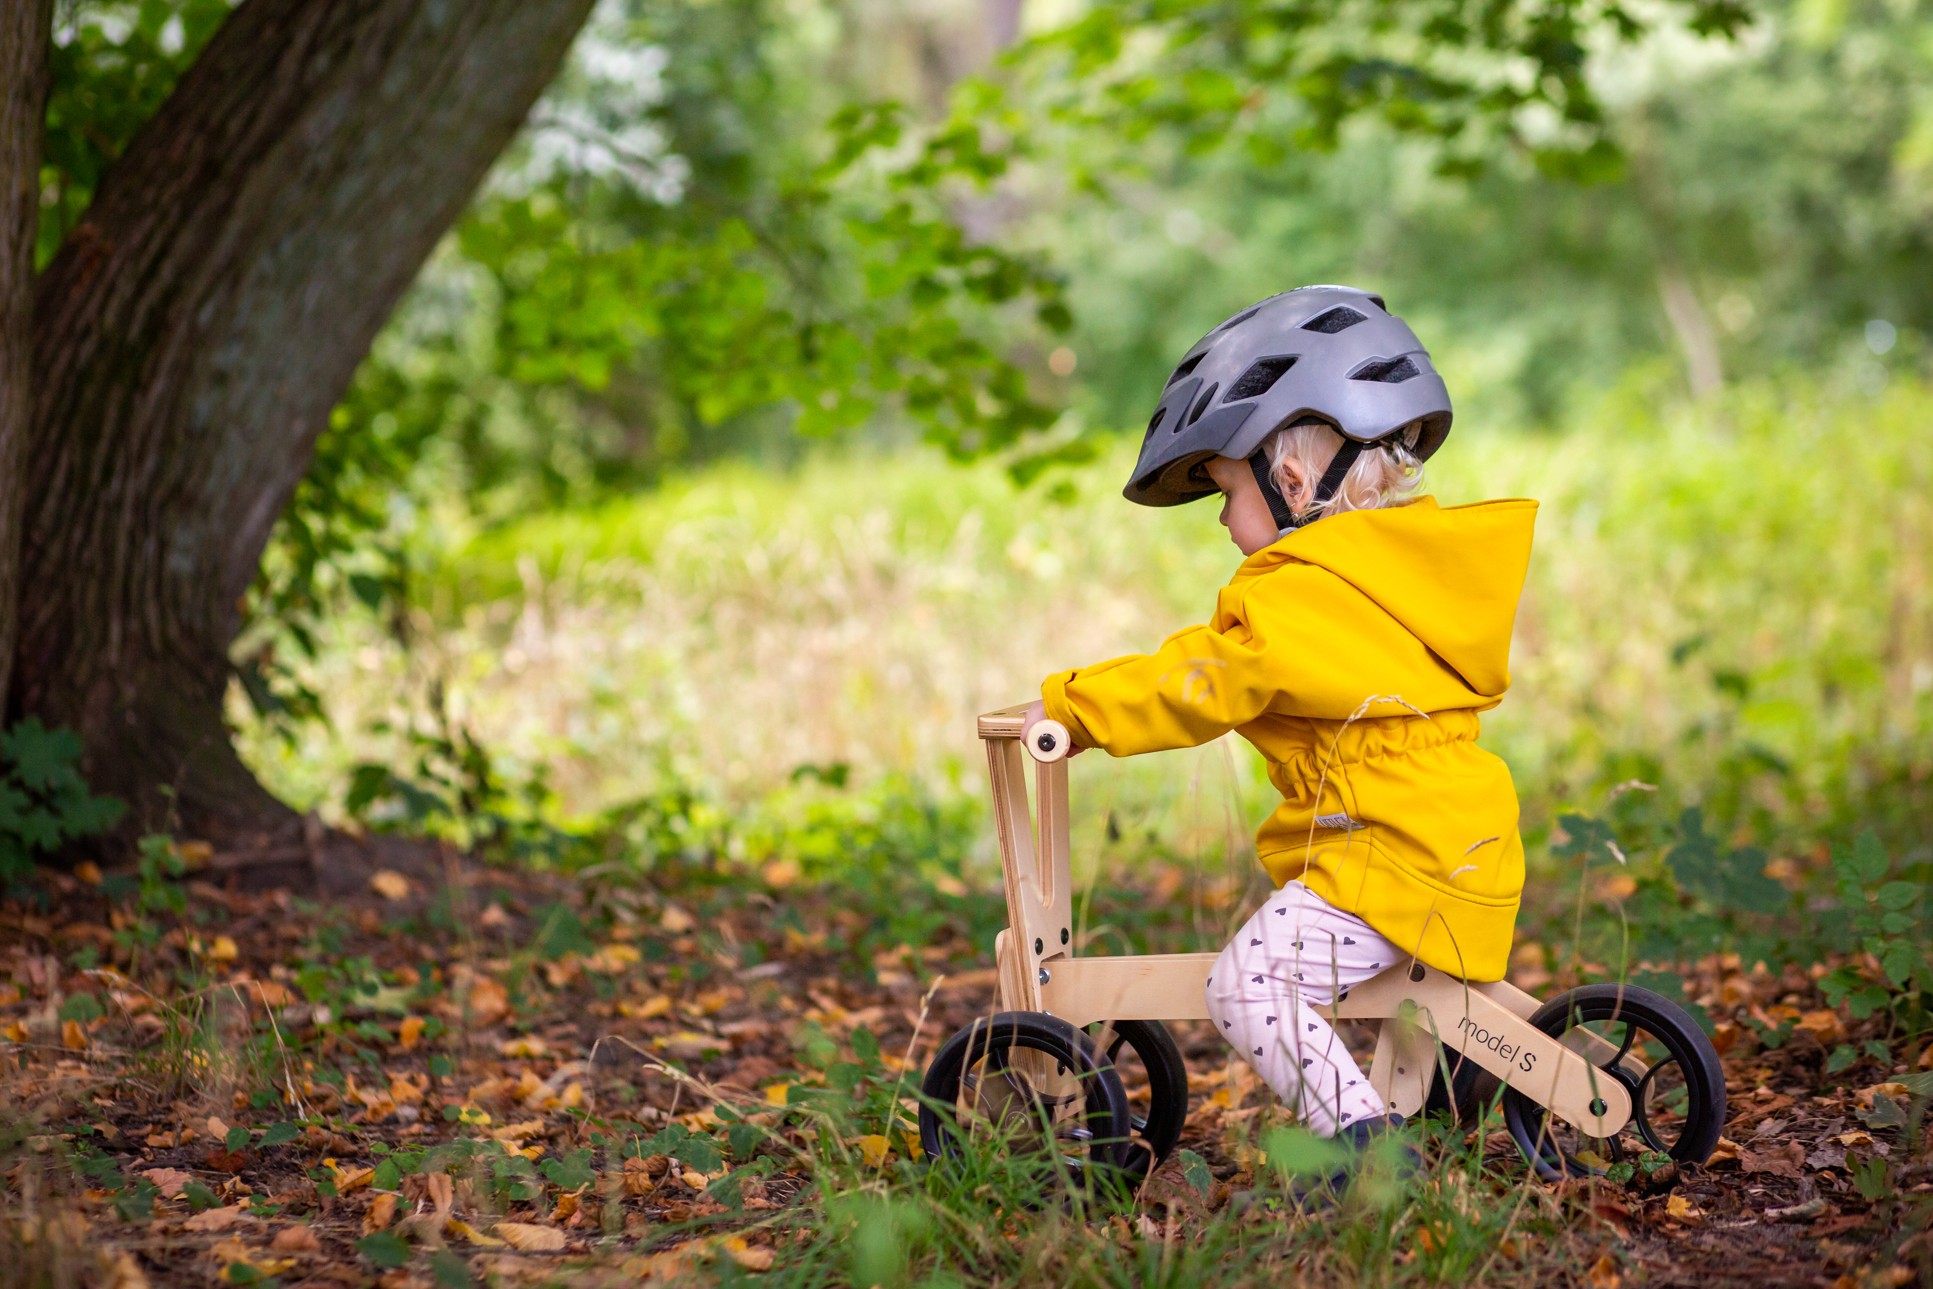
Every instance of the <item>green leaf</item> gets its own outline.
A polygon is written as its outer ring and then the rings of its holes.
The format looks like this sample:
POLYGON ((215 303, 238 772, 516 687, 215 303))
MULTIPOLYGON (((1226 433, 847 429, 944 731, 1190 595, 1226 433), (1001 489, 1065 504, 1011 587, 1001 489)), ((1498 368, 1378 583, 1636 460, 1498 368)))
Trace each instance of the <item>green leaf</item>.
POLYGON ((1856 840, 1852 854, 1846 868, 1864 885, 1870 885, 1882 879, 1889 868, 1889 861, 1885 851, 1875 832, 1867 830, 1860 834, 1856 840))
POLYGON ((1920 946, 1908 940, 1895 940, 1888 944, 1880 957, 1880 964, 1888 979, 1896 987, 1904 987, 1916 971, 1924 967, 1926 963, 1926 951, 1920 946))
POLYGON ((224 1148, 231 1153, 239 1151, 249 1144, 252 1135, 250 1129, 244 1126, 236 1126, 230 1128, 224 1137, 224 1148))
POLYGON ((1874 898, 1881 908, 1888 910, 1903 910, 1918 902, 1922 893, 1921 887, 1915 883, 1903 881, 1891 881, 1883 884, 1874 893, 1874 898))
POLYGON ((386 1269, 399 1268, 407 1263, 410 1254, 409 1245, 398 1235, 388 1230, 374 1233, 355 1242, 356 1249, 375 1266, 386 1269))
POLYGON ((46 729, 37 718, 28 717, 0 735, 0 753, 13 764, 15 777, 30 788, 50 789, 74 774, 74 765, 82 751, 81 741, 72 731, 62 728, 46 729))
POLYGON ((1178 1152, 1177 1158, 1181 1166, 1184 1179, 1204 1199, 1208 1198, 1212 1190, 1214 1179, 1206 1160, 1194 1151, 1183 1149, 1178 1152))
POLYGON ((695 1134, 688 1137, 670 1152, 675 1158, 708 1175, 723 1170, 724 1158, 716 1144, 709 1136, 695 1134))
POLYGON ((370 1183, 374 1189, 391 1191, 399 1189, 402 1179, 401 1169, 393 1158, 385 1158, 376 1165, 370 1183))
POLYGON ((280 1122, 267 1127, 261 1139, 260 1145, 264 1147, 279 1145, 293 1140, 302 1135, 303 1131, 301 1125, 290 1122, 280 1122))
POLYGON ((1831 1053, 1824 1068, 1827 1074, 1836 1074, 1855 1064, 1859 1058, 1859 1051, 1849 1044, 1839 1044, 1831 1053))

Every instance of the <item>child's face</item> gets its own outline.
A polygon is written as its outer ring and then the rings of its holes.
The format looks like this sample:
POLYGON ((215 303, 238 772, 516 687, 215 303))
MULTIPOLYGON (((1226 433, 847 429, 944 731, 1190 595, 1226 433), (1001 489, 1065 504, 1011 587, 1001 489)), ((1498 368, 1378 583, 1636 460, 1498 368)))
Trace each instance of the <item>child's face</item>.
POLYGON ((1225 497, 1219 518, 1231 539, 1246 556, 1274 543, 1280 535, 1268 505, 1247 462, 1217 456, 1207 463, 1207 471, 1225 497))

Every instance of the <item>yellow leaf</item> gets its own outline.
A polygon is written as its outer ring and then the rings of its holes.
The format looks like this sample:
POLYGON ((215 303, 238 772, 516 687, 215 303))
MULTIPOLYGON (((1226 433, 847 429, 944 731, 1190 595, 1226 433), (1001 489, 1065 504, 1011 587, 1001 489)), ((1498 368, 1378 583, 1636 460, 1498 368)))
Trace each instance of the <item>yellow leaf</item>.
POLYGON ((401 1023, 399 1035, 400 1046, 406 1050, 414 1050, 420 1041, 425 1028, 426 1022, 424 1018, 412 1015, 405 1018, 401 1023))
POLYGON ((549 1053, 548 1045, 542 1038, 535 1036, 521 1036, 503 1041, 498 1048, 500 1054, 511 1057, 528 1059, 542 1057, 549 1053))
POLYGON ((770 1270, 775 1260, 774 1250, 768 1247, 752 1246, 743 1236, 730 1236, 723 1242, 724 1248, 734 1263, 749 1271, 762 1272, 770 1270))
POLYGON ((1616 1263, 1610 1254, 1605 1253, 1588 1269, 1588 1281, 1593 1289, 1619 1289, 1621 1279, 1616 1263))
POLYGON ((500 1221, 494 1227, 496 1234, 512 1247, 522 1252, 557 1252, 565 1248, 566 1240, 563 1232, 551 1227, 516 1222, 500 1221))
POLYGON ((1668 1216, 1673 1219, 1688 1222, 1695 1221, 1702 1217, 1702 1212, 1694 1206, 1686 1196, 1674 1194, 1668 1197, 1666 1208, 1668 1216))
POLYGON ((857 1139, 857 1144, 868 1167, 876 1169, 883 1166, 891 1152, 890 1142, 885 1136, 878 1134, 870 1134, 857 1139))
POLYGON ((618 1004, 620 1013, 632 1019, 652 1019, 668 1014, 674 1004, 668 995, 658 994, 637 1004, 623 999, 618 1004))
POLYGON ((228 962, 236 960, 239 955, 238 945, 234 939, 227 935, 217 935, 208 946, 205 952, 207 959, 212 962, 228 962))
POLYGON ((680 935, 690 931, 697 924, 691 914, 674 904, 666 904, 659 923, 668 934, 680 935))
POLYGON ((290 1226, 277 1233, 269 1245, 272 1252, 285 1255, 316 1253, 321 1251, 320 1241, 308 1226, 298 1224, 290 1226))
POLYGON ((182 861, 185 868, 192 871, 204 867, 212 860, 214 853, 213 847, 209 842, 198 840, 177 842, 174 848, 176 854, 182 861))
POLYGON ((778 1083, 767 1087, 764 1091, 764 1098, 767 1103, 774 1106, 788 1106, 790 1084, 778 1083))
POLYGON ((99 887, 104 881, 102 871, 94 861, 84 860, 75 865, 73 871, 75 877, 88 886, 99 887))
POLYGON ((85 1030, 77 1020, 69 1019, 63 1022, 61 1031, 63 1046, 71 1050, 80 1051, 86 1049, 89 1041, 85 1030))
POLYGON ((18 1043, 25 1043, 29 1041, 30 1035, 24 1023, 16 1020, 6 1025, 4 1029, 0 1029, 0 1036, 11 1042, 18 1043))
POLYGON ((444 1224, 445 1235, 487 1248, 504 1247, 505 1241, 481 1233, 467 1223, 459 1219, 451 1218, 444 1224))
POLYGON ((398 901, 408 898, 411 892, 411 885, 407 878, 394 870, 382 869, 371 875, 369 885, 377 894, 389 901, 398 901))

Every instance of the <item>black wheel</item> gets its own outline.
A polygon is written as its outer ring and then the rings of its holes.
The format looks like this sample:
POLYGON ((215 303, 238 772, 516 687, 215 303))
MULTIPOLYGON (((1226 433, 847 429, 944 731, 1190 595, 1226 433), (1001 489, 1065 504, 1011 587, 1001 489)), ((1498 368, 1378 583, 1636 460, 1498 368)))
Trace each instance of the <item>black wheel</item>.
POLYGON ((1543 1005, 1529 1022, 1573 1050, 1596 1049, 1595 1065, 1631 1095, 1633 1118, 1613 1138, 1594 1138, 1548 1114, 1544 1107, 1514 1088, 1505 1090, 1503 1103, 1508 1129, 1536 1171, 1547 1179, 1601 1174, 1642 1152, 1662 1152, 1681 1162, 1703 1163, 1716 1147, 1726 1115, 1727 1101, 1720 1058, 1708 1038, 1684 1009, 1653 992, 1629 985, 1601 984, 1574 989, 1543 1005))
POLYGON ((1186 1066, 1167 1028, 1157 1021, 1126 1020, 1089 1025, 1087 1033, 1095 1044, 1106 1042, 1105 1057, 1123 1083, 1129 1106, 1130 1130, 1122 1155, 1122 1166, 1132 1180, 1140 1180, 1166 1159, 1178 1140, 1188 1112, 1188 1084, 1186 1066))
POLYGON ((963 1152, 963 1136, 984 1132, 1017 1146, 1032 1145, 1077 1177, 1118 1170, 1124 1162, 1131 1121, 1125 1089, 1119 1076, 1089 1038, 1066 1022, 1040 1012, 1009 1012, 978 1020, 955 1034, 937 1052, 923 1077, 919 1126, 923 1151, 931 1159, 958 1158, 963 1152))

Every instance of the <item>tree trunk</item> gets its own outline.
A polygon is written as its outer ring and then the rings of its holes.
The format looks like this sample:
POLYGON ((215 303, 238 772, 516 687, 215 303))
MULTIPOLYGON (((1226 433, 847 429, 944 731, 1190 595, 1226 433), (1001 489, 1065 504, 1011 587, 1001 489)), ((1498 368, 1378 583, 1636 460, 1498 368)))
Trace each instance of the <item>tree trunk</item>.
POLYGON ((0 7, 0 727, 7 722, 6 694, 17 625, 19 554, 23 493, 15 487, 28 435, 34 264, 38 224, 40 162, 52 0, 11 0, 0 7))
POLYGON ((219 848, 285 848, 302 837, 300 818, 265 791, 236 756, 221 714, 239 608, 273 526, 310 462, 315 440, 382 322, 556 71, 592 0, 245 0, 111 170, 37 287, 21 568, 23 595, 12 691, 17 710, 82 733, 91 784, 130 802, 133 825, 212 840, 219 848))

